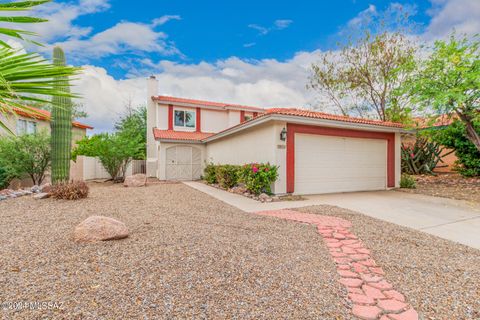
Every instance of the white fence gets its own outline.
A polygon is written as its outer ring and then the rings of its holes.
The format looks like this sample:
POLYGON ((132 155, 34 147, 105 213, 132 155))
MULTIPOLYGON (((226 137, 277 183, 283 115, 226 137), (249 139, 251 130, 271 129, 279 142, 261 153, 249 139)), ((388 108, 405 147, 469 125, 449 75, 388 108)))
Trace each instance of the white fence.
MULTIPOLYGON (((70 176, 72 180, 83 180, 110 179, 110 176, 103 166, 98 158, 82 156, 78 156, 76 162, 72 162, 70 176)), ((133 160, 127 168, 126 172, 126 176, 146 172, 145 167, 145 160, 133 160)))

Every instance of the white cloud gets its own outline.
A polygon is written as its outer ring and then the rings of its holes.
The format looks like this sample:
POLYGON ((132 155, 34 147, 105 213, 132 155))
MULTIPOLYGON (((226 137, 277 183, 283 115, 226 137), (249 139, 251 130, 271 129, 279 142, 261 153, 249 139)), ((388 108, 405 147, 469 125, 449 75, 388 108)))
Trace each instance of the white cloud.
POLYGON ((275 21, 274 24, 278 30, 281 30, 289 27, 292 22, 293 24, 293 21, 288 19, 280 19, 275 21))
POLYGON ((167 35, 162 32, 154 30, 151 25, 141 23, 125 22, 120 22, 114 26, 85 39, 73 39, 61 42, 55 44, 62 47, 71 55, 75 58, 81 60, 87 60, 91 58, 98 58, 110 55, 116 55, 124 53, 139 52, 155 52, 167 55, 180 54, 173 44, 167 41, 167 35))
POLYGON ((42 17, 48 19, 48 22, 33 24, 29 25, 29 30, 38 33, 41 37, 40 41, 50 42, 51 41, 60 38, 65 39, 82 37, 87 35, 92 31, 92 27, 83 27, 74 23, 75 20, 81 16, 103 11, 109 9, 110 5, 108 0, 80 0, 75 3, 70 3, 50 2, 34 8, 28 15, 42 17))
POLYGON ((248 27, 258 31, 259 35, 266 35, 271 32, 277 30, 282 30, 288 28, 293 22, 293 20, 285 19, 279 19, 274 21, 273 25, 269 27, 265 27, 257 24, 249 24, 248 27))
POLYGON ((364 10, 360 12, 353 18, 347 22, 347 26, 351 28, 355 28, 368 24, 372 21, 372 18, 378 14, 377 10, 375 6, 375 5, 370 4, 367 9, 364 10))
POLYGON ((164 24, 171 20, 181 20, 181 17, 178 15, 164 15, 164 16, 157 18, 152 21, 152 24, 155 28, 155 26, 159 26, 164 24))
POLYGON ((455 30, 457 34, 463 34, 472 35, 480 32, 480 1, 476 0, 431 0, 432 4, 432 8, 429 12, 431 16, 430 22, 426 29, 424 36, 425 39, 430 40, 440 38, 444 38, 451 34, 452 30, 455 30))
POLYGON ((159 94, 251 105, 265 107, 304 107, 312 100, 312 93, 307 91, 305 87, 307 81, 310 64, 317 59, 317 52, 299 52, 291 59, 283 62, 273 59, 268 59, 257 61, 245 61, 234 57, 212 63, 184 64, 162 61, 155 63, 149 60, 142 60, 145 70, 138 70, 137 76, 126 80, 116 80, 107 73, 105 69, 93 66, 84 66, 85 71, 74 89, 84 97, 83 102, 90 118, 82 120, 96 127, 95 132, 111 130, 114 122, 122 112, 127 101, 131 101, 135 105, 146 104, 146 78, 151 74, 155 74, 159 80, 159 94))

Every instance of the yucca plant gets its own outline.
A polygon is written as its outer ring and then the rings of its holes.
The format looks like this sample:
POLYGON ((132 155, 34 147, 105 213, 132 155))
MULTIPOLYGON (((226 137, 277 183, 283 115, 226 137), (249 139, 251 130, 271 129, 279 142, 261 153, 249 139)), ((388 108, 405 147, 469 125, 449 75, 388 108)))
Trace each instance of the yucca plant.
POLYGON ((402 172, 413 175, 424 174, 434 174, 433 170, 441 163, 443 163, 442 158, 454 151, 446 153, 443 151, 446 149, 439 144, 425 137, 417 136, 414 144, 406 144, 402 143, 401 150, 401 158, 402 172))

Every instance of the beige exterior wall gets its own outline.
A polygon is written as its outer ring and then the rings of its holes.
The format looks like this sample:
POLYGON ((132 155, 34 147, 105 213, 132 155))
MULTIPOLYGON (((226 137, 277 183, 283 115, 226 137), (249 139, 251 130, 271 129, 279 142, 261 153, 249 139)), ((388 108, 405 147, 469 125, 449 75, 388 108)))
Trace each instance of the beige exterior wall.
POLYGON ((226 129, 229 127, 229 112, 225 110, 226 111, 219 110, 201 109, 201 132, 207 132, 216 133, 226 129))
MULTIPOLYGON (((201 108, 201 131, 215 133, 236 125, 240 123, 240 111, 234 110, 220 110, 201 108)), ((156 124, 154 126, 162 130, 168 130, 168 105, 159 104, 154 102, 156 106, 156 124)), ((174 110, 186 110, 196 112, 196 108, 179 106, 172 105, 174 110)), ((194 131, 197 129, 195 128, 177 127, 173 126, 175 131, 194 131)), ((247 111, 246 115, 253 115, 253 113, 248 113, 247 111)))
POLYGON ((279 166, 279 177, 273 187, 273 192, 277 194, 281 194, 286 192, 286 153, 285 142, 280 140, 280 132, 286 124, 282 122, 271 122, 241 131, 233 135, 207 143, 206 154, 207 152, 207 162, 217 164, 226 164, 241 165, 254 162, 265 163, 269 162, 270 164, 279 166))

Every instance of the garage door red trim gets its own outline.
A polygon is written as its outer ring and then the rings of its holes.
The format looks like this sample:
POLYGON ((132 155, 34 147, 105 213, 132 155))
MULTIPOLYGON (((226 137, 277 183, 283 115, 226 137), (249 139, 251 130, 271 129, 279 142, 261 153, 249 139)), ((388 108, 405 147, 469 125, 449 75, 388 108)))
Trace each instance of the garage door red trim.
POLYGON ((286 152, 287 186, 287 193, 293 193, 295 189, 295 134, 298 133, 345 137, 358 138, 383 139, 387 141, 387 187, 395 187, 395 133, 389 133, 365 131, 313 126, 292 124, 287 124, 287 148, 286 152))

